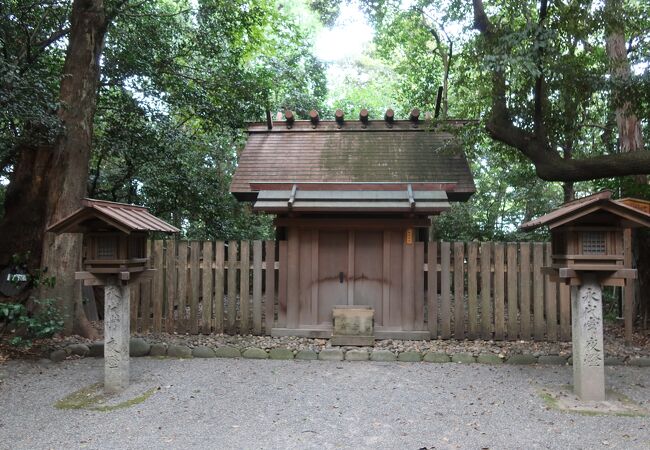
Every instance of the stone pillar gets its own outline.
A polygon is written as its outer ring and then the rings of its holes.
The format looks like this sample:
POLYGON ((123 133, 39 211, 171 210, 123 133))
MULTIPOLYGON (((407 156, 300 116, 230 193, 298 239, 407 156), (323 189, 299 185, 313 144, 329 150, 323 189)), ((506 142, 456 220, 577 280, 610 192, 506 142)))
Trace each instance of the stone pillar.
POLYGON ((117 279, 107 280, 105 287, 104 341, 105 345, 104 351, 105 371, 105 377, 104 388, 107 393, 119 392, 127 388, 129 383, 129 352, 130 330, 130 286, 121 284, 117 279))
POLYGON ((582 277, 582 286, 571 288, 572 316, 573 365, 574 385, 574 392, 582 401, 605 401, 603 334, 602 309, 602 287, 598 282, 595 273, 585 273, 582 277))

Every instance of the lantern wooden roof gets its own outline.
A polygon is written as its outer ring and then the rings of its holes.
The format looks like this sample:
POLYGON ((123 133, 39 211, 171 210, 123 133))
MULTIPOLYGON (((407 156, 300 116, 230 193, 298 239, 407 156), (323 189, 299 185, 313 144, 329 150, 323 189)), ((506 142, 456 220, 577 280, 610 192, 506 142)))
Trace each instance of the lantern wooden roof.
POLYGON ((156 217, 149 213, 146 207, 86 198, 82 202, 82 207, 69 216, 50 226, 46 231, 57 233, 73 233, 95 231, 100 228, 116 229, 127 234, 134 232, 153 232, 176 233, 181 230, 156 217))
MULTIPOLYGON (((348 191, 347 197, 354 199, 353 191, 401 191, 400 198, 411 188, 415 197, 424 200, 419 192, 439 191, 447 196, 435 200, 466 201, 475 191, 475 185, 464 153, 457 139, 449 132, 432 130, 429 124, 412 115, 411 120, 393 120, 392 116, 383 120, 370 120, 362 114, 359 120, 344 120, 342 114, 333 121, 320 121, 316 112, 310 121, 295 121, 287 119, 284 123, 253 123, 248 128, 249 138, 240 158, 230 189, 240 201, 255 201, 261 191, 283 191, 281 200, 286 204, 290 193, 296 186, 299 193, 295 203, 317 195, 323 203, 337 196, 334 191, 348 191), (305 191, 316 191, 322 194, 306 194, 305 191)), ((384 200, 389 203, 396 194, 388 194, 384 200)), ((461 126, 461 122, 453 122, 451 126, 461 126)), ((265 210, 260 206, 255 209, 265 210)))
POLYGON ((594 225, 607 224, 614 220, 626 228, 650 227, 650 215, 641 209, 631 206, 631 199, 611 200, 612 191, 606 190, 563 204, 557 209, 536 219, 532 220, 521 225, 521 230, 528 231, 543 226, 547 226, 551 229, 574 222, 584 223, 594 225))

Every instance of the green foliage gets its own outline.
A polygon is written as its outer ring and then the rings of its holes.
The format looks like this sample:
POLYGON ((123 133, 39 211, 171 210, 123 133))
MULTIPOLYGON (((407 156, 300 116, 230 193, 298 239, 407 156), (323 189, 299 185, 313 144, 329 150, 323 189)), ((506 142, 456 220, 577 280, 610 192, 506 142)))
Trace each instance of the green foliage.
POLYGON ((287 108, 303 115, 322 104, 326 93, 324 68, 305 45, 310 32, 281 11, 275 1, 247 2, 222 2, 204 0, 196 3, 174 1, 142 3, 130 13, 118 18, 109 32, 98 109, 95 118, 95 147, 92 159, 89 192, 92 197, 143 204, 182 229, 186 237, 194 239, 269 238, 272 234, 270 217, 251 213, 249 206, 240 204, 229 194, 229 185, 237 163, 237 156, 246 141, 242 129, 246 120, 263 119, 267 108, 273 112, 287 108))
POLYGON ((33 300, 34 308, 36 312, 30 313, 25 305, 18 303, 0 303, 0 337, 10 331, 13 335, 8 341, 11 345, 18 346, 31 346, 32 339, 38 339, 50 337, 59 332, 63 329, 63 321, 58 310, 55 305, 54 300, 48 299, 44 300, 33 300))

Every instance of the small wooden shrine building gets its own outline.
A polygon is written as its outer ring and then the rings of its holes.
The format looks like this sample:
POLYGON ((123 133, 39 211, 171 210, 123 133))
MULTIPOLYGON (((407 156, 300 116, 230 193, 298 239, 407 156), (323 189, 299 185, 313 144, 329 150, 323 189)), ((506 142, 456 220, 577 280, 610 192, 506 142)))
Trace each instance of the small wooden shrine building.
POLYGON ((357 120, 345 120, 341 111, 337 111, 336 121, 320 121, 316 111, 311 112, 311 120, 297 122, 288 110, 284 122, 252 123, 248 129, 249 136, 231 185, 231 191, 239 201, 253 202, 253 210, 275 214, 276 236, 280 243, 279 314, 286 315, 286 323, 272 329, 272 334, 320 337, 330 337, 332 330, 332 309, 338 305, 367 305, 374 310, 375 337, 429 339, 429 333, 423 328, 424 305, 416 304, 415 279, 422 270, 423 262, 417 260, 415 246, 423 246, 428 237, 430 217, 448 209, 452 201, 467 201, 476 190, 465 154, 451 133, 433 130, 429 122, 420 120, 418 111, 414 109, 409 120, 394 120, 393 110, 388 110, 383 120, 369 120, 367 111, 363 110, 357 120))

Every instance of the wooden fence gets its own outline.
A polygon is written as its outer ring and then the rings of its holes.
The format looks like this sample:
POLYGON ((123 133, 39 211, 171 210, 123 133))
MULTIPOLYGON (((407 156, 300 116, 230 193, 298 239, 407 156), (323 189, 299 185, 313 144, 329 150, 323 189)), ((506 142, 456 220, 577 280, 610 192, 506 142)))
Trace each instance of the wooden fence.
MULTIPOLYGON (((571 331, 569 287, 550 282, 540 269, 550 263, 550 247, 549 243, 429 242, 422 246, 424 253, 416 273, 420 295, 415 296, 423 305, 416 305, 417 310, 424 311, 426 326, 432 337, 508 340, 569 340, 571 331)), ((133 287, 131 295, 131 331, 159 331, 190 333, 269 334, 274 322, 286 315, 278 301, 286 292, 286 283, 279 280, 278 273, 286 243, 270 241, 233 241, 229 242, 167 241, 150 241, 153 268, 157 269, 152 279, 133 287)))

